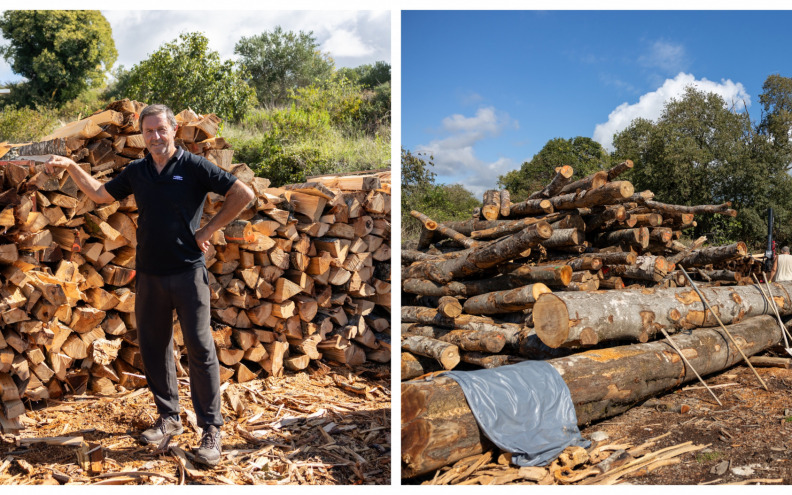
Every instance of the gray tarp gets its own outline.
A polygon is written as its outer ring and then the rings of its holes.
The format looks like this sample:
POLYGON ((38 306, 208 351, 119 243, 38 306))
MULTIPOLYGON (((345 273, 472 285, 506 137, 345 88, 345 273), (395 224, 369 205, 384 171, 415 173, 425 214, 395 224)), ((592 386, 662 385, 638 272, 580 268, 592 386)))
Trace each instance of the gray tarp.
POLYGON ((552 461, 568 446, 577 445, 586 448, 591 445, 588 440, 583 439, 577 426, 576 415, 570 393, 567 386, 555 368, 543 361, 525 361, 520 363, 496 368, 471 371, 450 371, 442 374, 452 378, 459 383, 483 434, 502 450, 513 454, 512 463, 521 466, 533 466, 544 465, 552 461))

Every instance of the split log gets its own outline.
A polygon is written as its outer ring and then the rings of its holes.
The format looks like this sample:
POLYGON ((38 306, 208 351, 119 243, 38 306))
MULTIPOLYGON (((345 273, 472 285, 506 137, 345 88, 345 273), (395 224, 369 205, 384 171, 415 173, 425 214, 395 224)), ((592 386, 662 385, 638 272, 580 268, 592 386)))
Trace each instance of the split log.
MULTIPOLYGON (((579 426, 622 413, 645 399, 697 379, 673 348, 665 341, 589 351, 548 361, 561 375, 568 387, 576 412, 579 426)), ((482 453, 490 444, 481 432, 457 382, 450 378, 440 376, 430 380, 402 382, 401 417, 402 475, 409 478, 421 475, 466 457, 482 453)), ((703 375, 723 370, 739 362, 742 358, 736 346, 723 344, 729 340, 721 328, 695 330, 689 335, 677 335, 675 341, 695 369, 703 375)), ((781 331, 770 316, 759 316, 729 327, 729 331, 745 354, 750 356, 770 347, 781 339, 781 331)))
MULTIPOLYGON (((712 313, 707 310, 695 291, 689 288, 625 290, 616 292, 574 293, 562 293, 542 294, 532 308, 535 332, 543 342, 552 348, 596 345, 601 342, 624 339, 645 343, 663 328, 670 333, 683 329, 718 326, 712 313)), ((759 289, 753 286, 699 288, 724 324, 732 324, 754 316, 772 314, 772 309, 768 305, 759 289)), ((782 315, 792 314, 791 282, 779 282, 773 288, 774 298, 782 315)))

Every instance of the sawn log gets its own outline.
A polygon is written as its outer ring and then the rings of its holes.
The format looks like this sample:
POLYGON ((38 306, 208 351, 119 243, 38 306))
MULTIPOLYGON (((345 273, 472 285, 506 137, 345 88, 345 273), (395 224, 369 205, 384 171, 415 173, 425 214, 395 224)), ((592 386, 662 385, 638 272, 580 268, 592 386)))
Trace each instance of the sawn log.
MULTIPOLYGON (((664 340, 650 343, 595 350, 547 361, 561 374, 568 387, 577 415, 578 426, 621 413, 645 399, 696 379, 695 374, 687 368, 677 352, 664 340)), ((487 440, 481 432, 457 382, 450 378, 440 376, 433 379, 403 382, 401 397, 402 476, 409 478, 421 475, 466 457, 482 453, 487 440)), ((675 341, 695 369, 703 376, 729 368, 742 359, 736 347, 728 344, 726 333, 720 328, 696 329, 690 335, 676 335, 675 341)), ((745 355, 753 355, 779 342, 782 332, 771 316, 758 316, 728 327, 745 355)))

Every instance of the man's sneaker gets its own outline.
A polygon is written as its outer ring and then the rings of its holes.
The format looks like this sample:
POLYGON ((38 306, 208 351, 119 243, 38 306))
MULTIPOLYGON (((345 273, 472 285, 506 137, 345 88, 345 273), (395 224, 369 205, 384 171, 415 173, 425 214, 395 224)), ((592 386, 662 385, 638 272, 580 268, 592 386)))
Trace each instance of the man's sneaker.
POLYGON ((210 466, 214 466, 219 462, 221 454, 221 434, 219 428, 213 425, 209 425, 204 427, 201 439, 201 445, 194 452, 196 462, 210 466))
POLYGON ((184 430, 181 422, 178 416, 174 416, 166 417, 160 416, 154 424, 148 429, 143 432, 140 438, 140 442, 145 445, 148 444, 159 444, 166 435, 171 436, 181 434, 184 430))

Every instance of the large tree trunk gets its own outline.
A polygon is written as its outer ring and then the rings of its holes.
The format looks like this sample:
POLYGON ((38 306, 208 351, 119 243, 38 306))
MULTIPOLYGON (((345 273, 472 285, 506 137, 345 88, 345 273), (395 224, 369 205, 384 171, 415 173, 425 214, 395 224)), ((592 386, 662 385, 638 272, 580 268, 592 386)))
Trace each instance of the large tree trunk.
MULTIPOLYGON (((622 339, 645 342, 652 338, 662 327, 671 333, 681 329, 718 326, 717 321, 692 288, 609 291, 590 293, 563 293, 543 294, 533 306, 534 328, 540 339, 550 347, 569 347, 593 345, 601 342, 622 339)), ((732 324, 754 316, 773 313, 757 286, 751 286, 713 287, 700 289, 724 324, 732 324)), ((774 299, 782 315, 792 314, 792 282, 774 283, 774 299)))
MULTIPOLYGON (((677 353, 665 340, 651 343, 589 351, 547 361, 559 372, 569 388, 580 426, 621 413, 643 400, 696 379, 677 353)), ((488 442, 479 429, 460 386, 453 379, 440 376, 428 381, 403 382, 401 397, 401 419, 402 475, 409 478, 429 472, 468 456, 480 454, 488 442)), ((729 341, 721 328, 695 330, 689 335, 678 335, 673 338, 693 367, 702 376, 724 370, 740 361, 742 356, 734 345, 725 345, 729 341)), ((730 332, 744 353, 749 356, 775 345, 781 338, 780 329, 771 316, 759 316, 729 327, 730 332)))

